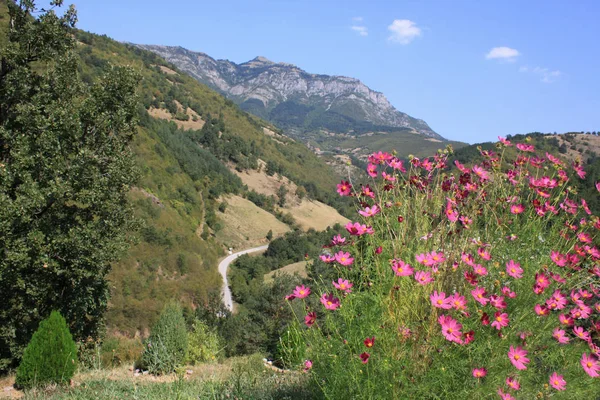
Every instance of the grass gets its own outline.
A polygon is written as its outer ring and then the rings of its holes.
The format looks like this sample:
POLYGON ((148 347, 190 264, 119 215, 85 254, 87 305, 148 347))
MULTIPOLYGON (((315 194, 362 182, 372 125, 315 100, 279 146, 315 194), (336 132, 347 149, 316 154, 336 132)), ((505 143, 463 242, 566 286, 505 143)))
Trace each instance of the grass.
MULTIPOLYGON (((52 386, 27 392, 11 391, 9 398, 38 399, 91 399, 222 399, 315 399, 315 394, 308 382, 307 375, 297 372, 280 373, 264 367, 261 354, 227 359, 220 363, 206 364, 182 369, 180 373, 157 377, 149 375, 137 374, 127 366, 109 370, 93 370, 80 373, 75 376, 72 387, 60 387, 52 386)), ((1 381, 4 388, 10 381, 10 377, 1 381)))
POLYGON ((264 282, 269 283, 273 281, 276 274, 286 274, 293 275, 297 273, 300 277, 307 278, 306 265, 308 261, 301 261, 291 264, 287 265, 283 267, 272 271, 264 275, 264 282))
POLYGON ((238 196, 228 196, 223 199, 228 203, 225 213, 218 212, 218 215, 224 227, 216 234, 218 240, 222 243, 237 250, 241 250, 253 246, 267 243, 266 236, 271 229, 275 238, 290 230, 289 226, 278 220, 271 214, 257 206, 248 200, 238 196))

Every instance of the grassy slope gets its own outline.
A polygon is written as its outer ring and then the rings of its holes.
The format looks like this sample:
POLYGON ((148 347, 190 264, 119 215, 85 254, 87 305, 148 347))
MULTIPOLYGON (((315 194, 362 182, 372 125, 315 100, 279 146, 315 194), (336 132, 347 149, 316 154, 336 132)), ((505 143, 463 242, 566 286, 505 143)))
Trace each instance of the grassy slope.
MULTIPOLYGON (((134 246, 126 257, 115 265, 110 276, 112 295, 107 320, 108 326, 132 334, 137 331, 144 332, 156 317, 164 302, 172 297, 185 299, 189 306, 203 302, 210 291, 218 291, 221 283, 216 268, 216 261, 222 250, 221 236, 208 236, 204 241, 196 233, 208 229, 204 224, 208 195, 204 190, 205 182, 193 181, 158 135, 149 128, 141 127, 133 145, 142 175, 138 190, 130 194, 138 215, 146 222, 147 228, 141 236, 140 243, 134 246)), ((287 171, 290 178, 299 182, 311 182, 322 192, 331 191, 337 179, 324 163, 302 145, 286 139, 284 143, 276 142, 262 132, 262 127, 268 124, 240 111, 234 104, 192 78, 180 73, 165 72, 160 67, 174 68, 150 53, 135 49, 105 37, 78 31, 79 50, 84 61, 81 73, 84 79, 91 80, 100 73, 107 62, 118 65, 130 65, 142 75, 140 94, 142 102, 147 103, 153 98, 169 92, 174 85, 178 88, 175 99, 180 102, 191 101, 201 105, 203 119, 208 113, 213 116, 222 115, 226 131, 242 138, 247 142, 255 141, 263 160, 275 162, 287 171)), ((235 221, 225 225, 225 232, 235 221)))

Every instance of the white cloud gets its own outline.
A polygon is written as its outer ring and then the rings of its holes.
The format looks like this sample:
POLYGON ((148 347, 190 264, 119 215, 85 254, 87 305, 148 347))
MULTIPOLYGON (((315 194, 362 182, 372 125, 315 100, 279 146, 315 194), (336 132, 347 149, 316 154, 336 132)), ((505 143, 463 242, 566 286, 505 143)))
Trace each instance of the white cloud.
POLYGON ((412 21, 404 19, 400 20, 396 19, 398 20, 394 20, 392 24, 388 26, 388 30, 392 33, 388 38, 389 41, 399 43, 403 45, 407 45, 415 38, 421 35, 421 29, 412 21))
POLYGON ((515 61, 520 54, 518 50, 503 46, 501 47, 497 47, 493 48, 486 54, 485 59, 498 59, 511 62, 515 61))
POLYGON ((541 82, 546 83, 552 83, 556 81, 559 77, 563 75, 562 71, 556 70, 551 70, 547 68, 539 67, 533 67, 523 66, 519 68, 519 72, 532 73, 540 77, 541 82))
POLYGON ((355 26, 357 25, 353 26, 352 25, 351 29, 356 32, 361 36, 368 36, 368 28, 365 26, 355 26))
POLYGON ((363 21, 363 17, 359 17, 361 16, 357 17, 353 17, 352 20, 356 22, 361 22, 363 21))

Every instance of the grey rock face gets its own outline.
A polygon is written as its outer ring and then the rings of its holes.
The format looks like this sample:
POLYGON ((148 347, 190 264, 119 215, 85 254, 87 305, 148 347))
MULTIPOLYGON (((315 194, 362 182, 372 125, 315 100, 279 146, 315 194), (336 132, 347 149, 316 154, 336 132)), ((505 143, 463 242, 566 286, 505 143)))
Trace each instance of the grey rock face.
POLYGON ((351 129, 351 121, 366 122, 376 127, 407 128, 429 137, 440 138, 423 120, 414 118, 395 109, 383 94, 372 90, 355 78, 314 74, 308 73, 294 65, 285 63, 277 63, 260 56, 241 64, 236 64, 227 60, 216 60, 206 54, 177 47, 150 45, 138 45, 139 47, 156 53, 201 82, 219 91, 229 98, 242 106, 246 102, 252 102, 254 106, 261 103, 265 111, 260 117, 269 119, 269 112, 282 103, 289 102, 308 106, 322 114, 331 113, 342 116, 349 122, 337 129, 326 126, 310 126, 313 129, 322 127, 342 133, 351 129))

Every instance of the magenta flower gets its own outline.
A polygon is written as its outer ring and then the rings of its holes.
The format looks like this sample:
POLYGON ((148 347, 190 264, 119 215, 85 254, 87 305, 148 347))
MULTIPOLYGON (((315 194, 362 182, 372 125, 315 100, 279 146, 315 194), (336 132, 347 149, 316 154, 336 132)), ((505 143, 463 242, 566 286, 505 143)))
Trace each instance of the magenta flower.
POLYGON ((433 251, 427 255, 427 260, 429 261, 430 265, 438 265, 442 263, 446 260, 445 256, 443 252, 437 252, 433 251))
POLYGON ((557 251, 551 251, 551 259, 557 266, 562 267, 566 266, 567 262, 567 257, 557 251))
POLYGON ((535 313, 539 316, 544 316, 548 314, 549 312, 548 308, 539 304, 536 304, 534 308, 535 313))
POLYGON ((442 333, 445 338, 449 341, 458 343, 462 345, 462 331, 461 333, 462 326, 460 323, 449 316, 441 315, 438 319, 442 329, 442 333))
POLYGON ((366 234, 373 234, 374 232, 373 228, 357 222, 353 223, 352 222, 348 222, 345 227, 346 229, 351 235, 356 236, 360 236, 366 234))
POLYGON ((516 215, 519 214, 523 213, 525 209, 523 205, 521 204, 517 204, 519 205, 512 205, 510 209, 511 213, 516 215))
POLYGON ((473 266, 473 272, 478 275, 482 276, 486 276, 488 273, 487 269, 480 264, 475 264, 477 265, 473 266))
POLYGON ((327 263, 331 263, 335 261, 335 257, 330 254, 323 254, 318 257, 324 262, 327 263))
POLYGON ((523 270, 520 266, 521 265, 513 260, 510 260, 506 265, 506 270, 507 274, 514 278, 518 279, 522 278, 523 270))
POLYGON ((346 240, 347 239, 338 234, 332 238, 331 245, 334 246, 340 246, 345 244, 346 240))
POLYGON ((524 152, 534 152, 535 150, 534 146, 526 144, 519 143, 515 145, 518 149, 524 152))
POLYGON ((309 287, 306 287, 303 285, 299 286, 296 286, 295 291, 294 289, 293 295, 297 298, 306 298, 311 292, 309 287))
POLYGON ((569 342, 570 340, 565 331, 557 327, 553 330, 553 334, 552 336, 561 344, 565 344, 569 342))
POLYGON ((320 300, 321 302, 325 307, 326 309, 331 310, 336 310, 339 306, 340 308, 340 302, 338 298, 334 297, 334 295, 332 294, 325 294, 325 293, 321 296, 320 300))
POLYGON ((501 310, 506 308, 507 306, 503 296, 495 295, 491 295, 490 298, 490 304, 495 308, 501 310))
POLYGON ((516 400, 511 394, 503 392, 502 388, 499 388, 497 392, 502 400, 516 400))
POLYGON ((306 372, 307 372, 312 368, 313 364, 312 360, 305 360, 304 365, 303 371, 306 372))
POLYGON ((489 179, 489 172, 477 165, 474 165, 472 168, 473 173, 474 173, 483 181, 485 181, 489 179))
POLYGON ((561 391, 566 390, 566 381, 565 381, 563 376, 559 375, 555 372, 550 376, 549 381, 550 385, 557 390, 561 391))
POLYGON ((504 145, 508 147, 512 145, 510 141, 502 137, 498 136, 498 140, 504 145))
POLYGON ((347 293, 350 293, 353 286, 353 284, 348 281, 341 278, 339 278, 337 284, 334 280, 332 283, 335 288, 339 290, 343 291, 347 293))
POLYGON ((394 157, 388 161, 388 165, 394 169, 397 170, 399 170, 404 173, 406 172, 406 169, 404 168, 403 161, 398 159, 394 157))
POLYGON ((507 386, 514 390, 519 390, 520 388, 520 384, 517 379, 518 378, 508 377, 507 376, 505 383, 506 381, 507 386))
POLYGON ((491 254, 483 248, 479 248, 477 251, 478 255, 483 259, 488 261, 491 260, 491 254))
POLYGON ((337 191, 340 195, 341 196, 348 196, 351 194, 352 186, 349 182, 345 181, 342 180, 340 184, 337 185, 337 191))
POLYGON ((488 304, 489 300, 486 296, 486 292, 484 288, 480 287, 476 287, 475 289, 471 291, 471 293, 475 300, 484 306, 488 304))
POLYGON ((485 368, 474 368, 472 371, 472 376, 479 379, 485 377, 487 374, 487 369, 485 368))
POLYGON ((498 330, 500 330, 504 327, 508 326, 509 321, 508 314, 506 313, 500 313, 499 311, 494 314, 494 322, 491 323, 492 327, 494 327, 498 330))
POLYGON ((393 270, 397 276, 408 276, 412 275, 414 271, 410 264, 406 263, 403 261, 399 259, 396 259, 392 260, 391 266, 393 270))
POLYGON ((368 363, 368 359, 369 361, 370 354, 366 352, 364 352, 359 355, 361 356, 359 356, 363 364, 364 364, 368 363))
POLYGON ((373 346, 375 342, 375 336, 371 337, 372 338, 367 337, 363 342, 366 347, 369 348, 373 347, 373 346))
POLYGON ((599 377, 600 368, 600 364, 597 357, 592 354, 588 355, 587 353, 583 353, 582 357, 580 362, 586 373, 591 377, 599 377))
POLYGON ((304 321, 304 322, 307 327, 311 327, 316 321, 317 316, 315 312, 310 312, 305 316, 304 321))
POLYGON ((574 327, 573 331, 576 336, 585 341, 590 341, 590 335, 583 327, 577 326, 578 327, 574 327))
POLYGON ((452 307, 456 309, 461 311, 466 309, 467 304, 466 300, 464 296, 460 295, 460 293, 454 293, 454 295, 448 298, 451 300, 452 307))
POLYGON ((353 264, 354 258, 352 258, 350 253, 348 252, 339 251, 339 252, 335 254, 335 260, 340 264, 344 266, 349 266, 353 264))
POLYGON ((511 344, 508 354, 508 357, 512 364, 519 370, 523 370, 527 369, 526 365, 531 361, 526 357, 528 352, 518 345, 515 349, 511 344))
POLYGON ((560 314, 559 316, 559 320, 563 325, 572 326, 574 323, 574 319, 570 316, 564 315, 566 314, 560 314))
POLYGON ((366 217, 370 217, 375 215, 379 213, 382 210, 376 205, 371 206, 373 207, 366 207, 363 212, 363 210, 359 210, 358 212, 361 216, 366 217))
POLYGON ((434 291, 432 295, 430 296, 430 300, 433 306, 437 308, 448 309, 452 308, 451 298, 447 298, 445 293, 443 292, 438 293, 437 291, 434 291))
POLYGON ((367 167, 367 172, 369 176, 373 177, 377 177, 377 166, 378 165, 369 163, 367 167))
POLYGON ((432 282, 434 280, 433 279, 430 272, 422 271, 417 271, 414 276, 416 281, 421 285, 426 285, 432 282))

